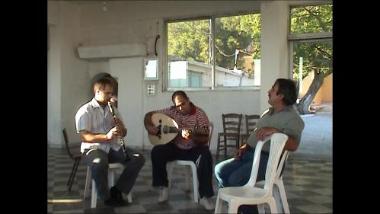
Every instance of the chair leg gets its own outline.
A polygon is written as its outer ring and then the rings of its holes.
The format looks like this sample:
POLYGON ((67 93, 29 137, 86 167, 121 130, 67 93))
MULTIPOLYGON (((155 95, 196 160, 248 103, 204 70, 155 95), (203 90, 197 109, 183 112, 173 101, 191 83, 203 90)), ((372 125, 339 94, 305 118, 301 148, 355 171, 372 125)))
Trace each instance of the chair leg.
POLYGON ((222 213, 222 202, 223 202, 219 197, 219 193, 217 196, 216 202, 215 209, 214 213, 217 214, 222 213))
POLYGON ((192 172, 193 186, 193 198, 196 203, 200 202, 199 201, 199 183, 197 173, 197 169, 195 165, 196 164, 192 164, 190 165, 191 167, 192 172))
POLYGON ((75 164, 75 163, 74 161, 71 172, 70 173, 69 178, 66 185, 68 186, 70 183, 73 172, 75 164))
POLYGON ((74 161, 70 175, 68 181, 67 180, 68 191, 71 191, 72 179, 73 181, 74 177, 75 172, 74 174, 76 164, 76 160, 74 160, 74 161))
POLYGON ((285 214, 286 213, 289 214, 290 212, 289 208, 286 194, 282 178, 280 178, 277 183, 278 189, 280 196, 281 201, 283 210, 285 214))
POLYGON ((74 181, 79 164, 80 160, 81 159, 75 159, 74 164, 74 168, 72 172, 71 178, 68 189, 70 193, 72 185, 74 181))
POLYGON ((219 157, 220 145, 220 141, 218 136, 218 139, 216 151, 216 161, 218 161, 219 157))
POLYGON ((97 193, 95 181, 92 179, 92 187, 91 202, 91 208, 96 208, 97 200, 97 193))
POLYGON ((273 197, 268 201, 268 204, 270 208, 270 213, 278 213, 278 209, 277 208, 276 203, 273 197))
POLYGON ((232 200, 228 203, 228 213, 238 213, 238 209, 240 205, 241 204, 236 201, 232 200))
POLYGON ((90 188, 92 180, 91 177, 92 177, 90 167, 87 167, 86 179, 85 184, 84 195, 84 199, 86 199, 90 194, 90 188))
POLYGON ((224 139, 224 148, 223 146, 224 152, 224 160, 228 159, 227 158, 227 140, 225 136, 224 139))
POLYGON ((130 204, 131 203, 133 202, 132 197, 131 190, 127 195, 127 200, 130 204))
POLYGON ((273 196, 275 200, 277 208, 278 208, 279 212, 282 212, 282 207, 283 207, 281 203, 281 197, 279 192, 279 188, 277 184, 275 182, 272 189, 273 192, 273 196))
POLYGON ((172 185, 171 184, 172 177, 172 173, 174 165, 174 162, 167 162, 166 165, 167 173, 168 183, 168 187, 169 191, 172 185))
POLYGON ((265 206, 264 205, 266 204, 259 204, 258 206, 257 204, 258 213, 261 214, 265 214, 265 206))

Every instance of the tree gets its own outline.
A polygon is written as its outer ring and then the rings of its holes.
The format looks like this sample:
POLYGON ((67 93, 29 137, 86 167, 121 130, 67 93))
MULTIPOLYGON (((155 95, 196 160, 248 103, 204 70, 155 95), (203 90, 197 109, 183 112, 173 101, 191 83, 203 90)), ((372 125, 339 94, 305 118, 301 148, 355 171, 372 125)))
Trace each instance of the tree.
MULTIPOLYGON (((237 67, 242 68, 244 61, 243 54, 248 55, 255 59, 261 59, 260 49, 261 23, 261 18, 260 14, 243 15, 217 18, 215 20, 215 57, 216 65, 232 70, 235 66, 235 53, 242 53, 237 55, 237 67)), ((194 20, 169 23, 168 28, 168 52, 169 56, 185 60, 202 62, 207 64, 211 63, 210 48, 212 43, 211 38, 210 19, 204 19, 202 20, 194 20)), ((332 44, 331 39, 322 40, 294 42, 293 55, 294 72, 299 69, 298 64, 299 58, 303 57, 303 62, 302 79, 312 72, 314 73, 314 78, 307 92, 296 106, 301 114, 311 113, 309 108, 325 77, 332 73, 332 44)), ((296 34, 326 32, 332 32, 332 4, 328 5, 304 6, 291 9, 291 33, 296 34)), ((253 75, 254 70, 244 70, 249 76, 253 75)), ((298 79, 296 74, 293 78, 298 79)))
MULTIPOLYGON (((314 72, 314 78, 309 88, 304 96, 300 100, 297 105, 298 110, 301 114, 314 113, 310 111, 310 106, 313 100, 323 83, 325 77, 329 75, 333 72, 332 65, 332 46, 331 39, 326 40, 321 40, 309 42, 303 42, 295 43, 293 57, 294 67, 294 71, 298 71, 299 67, 298 63, 301 56, 304 62, 302 73, 302 78, 308 76, 310 72, 314 72)), ((321 5, 317 6, 308 6, 296 8, 293 8, 291 14, 291 33, 304 33, 327 32, 331 32, 332 28, 332 5, 321 5)), ((295 79, 298 79, 297 75, 294 75, 295 79)))
MULTIPOLYGON (((245 53, 256 58, 260 58, 260 48, 259 44, 260 36, 260 14, 250 14, 248 15, 234 16, 228 17, 216 18, 215 31, 215 55, 216 65, 229 69, 233 69, 235 65, 235 56, 236 50, 241 50, 240 53, 245 53)), ((168 55, 173 58, 181 59, 191 61, 196 61, 206 63, 211 63, 211 58, 210 54, 211 46, 211 39, 210 20, 206 19, 202 20, 196 20, 176 22, 168 24, 168 55)), ((238 67, 241 67, 244 63, 243 57, 239 53, 238 58, 238 67)), ((246 71, 247 73, 253 75, 252 71, 246 71)))

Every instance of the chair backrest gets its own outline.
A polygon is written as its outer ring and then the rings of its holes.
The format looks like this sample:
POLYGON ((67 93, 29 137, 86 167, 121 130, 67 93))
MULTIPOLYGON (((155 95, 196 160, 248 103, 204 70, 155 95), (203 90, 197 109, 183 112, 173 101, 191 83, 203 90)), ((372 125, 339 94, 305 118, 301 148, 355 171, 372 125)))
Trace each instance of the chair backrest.
POLYGON ((235 133, 239 135, 240 135, 241 124, 242 120, 242 114, 232 113, 228 113, 226 114, 222 114, 223 130, 224 133, 235 133))
POLYGON ((278 179, 283 175, 281 174, 285 163, 289 155, 289 151, 285 150, 284 151, 280 159, 280 161, 278 165, 276 173, 276 178, 274 179, 278 179))
POLYGON ((209 122, 209 132, 208 145, 210 148, 212 135, 213 133, 213 129, 214 127, 212 122, 209 122))
POLYGON ((74 159, 74 156, 70 149, 69 144, 69 142, 67 132, 65 128, 62 130, 65 143, 65 145, 67 152, 70 157, 70 158, 74 159))
POLYGON ((251 115, 247 115, 246 113, 245 118, 246 134, 247 135, 249 136, 251 132, 252 133, 256 127, 257 122, 260 118, 260 115, 255 115, 257 114, 251 115))
POLYGON ((262 148, 265 143, 270 142, 270 147, 269 156, 266 169, 264 189, 268 189, 271 193, 272 189, 275 177, 276 177, 281 155, 286 142, 288 138, 288 136, 282 133, 275 133, 263 140, 258 142, 255 148, 253 163, 250 179, 246 185, 254 187, 256 183, 258 170, 260 161, 260 156, 262 148))

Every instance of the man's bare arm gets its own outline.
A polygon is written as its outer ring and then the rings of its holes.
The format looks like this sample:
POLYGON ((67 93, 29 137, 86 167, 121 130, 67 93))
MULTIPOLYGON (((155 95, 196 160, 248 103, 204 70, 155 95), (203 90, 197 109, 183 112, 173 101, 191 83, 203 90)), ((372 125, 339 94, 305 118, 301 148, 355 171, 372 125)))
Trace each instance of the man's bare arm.
POLYGON ((116 131, 116 128, 112 128, 107 134, 97 133, 93 133, 88 131, 82 130, 84 131, 80 131, 80 137, 83 142, 90 143, 108 142, 109 142, 113 139, 114 135, 113 133, 116 131))

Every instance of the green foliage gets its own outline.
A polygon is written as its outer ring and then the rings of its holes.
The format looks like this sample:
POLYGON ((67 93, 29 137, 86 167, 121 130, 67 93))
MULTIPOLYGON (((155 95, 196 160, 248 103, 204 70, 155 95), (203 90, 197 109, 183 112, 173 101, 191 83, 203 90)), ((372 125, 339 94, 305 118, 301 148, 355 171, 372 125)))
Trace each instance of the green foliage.
MULTIPOLYGON (((230 69, 234 68, 236 50, 243 50, 238 54, 237 67, 242 69, 244 62, 244 56, 252 56, 253 59, 261 59, 260 45, 261 25, 261 18, 260 14, 250 14, 246 15, 215 18, 215 55, 216 65, 230 69)), ((169 57, 184 60, 210 63, 211 41, 210 19, 205 19, 168 23, 168 51, 169 57)), ((298 73, 298 67, 299 57, 303 57, 303 78, 311 71, 323 72, 326 76, 332 72, 332 47, 331 40, 324 41, 302 42, 295 42, 293 60, 294 58, 294 73, 298 73)), ((319 5, 317 6, 307 6, 291 8, 291 33, 332 32, 332 5, 319 5)), ((252 75, 253 71, 246 69, 247 74, 252 75)))
POLYGON ((332 5, 320 5, 316 6, 308 6, 292 8, 290 16, 291 16, 291 33, 304 33, 327 32, 332 32, 332 5))
MULTIPOLYGON (((297 75, 299 67, 299 58, 303 57, 303 67, 302 78, 306 77, 311 72, 323 72, 325 77, 326 76, 332 73, 332 44, 331 39, 327 40, 310 41, 298 42, 294 42, 293 50, 294 78, 298 79, 297 75)), ((295 34, 302 33, 332 32, 332 5, 319 5, 317 6, 308 6, 293 8, 291 10, 291 33, 295 34)))
POLYGON ((244 51, 240 54, 237 62, 238 67, 241 68, 244 62, 242 56, 249 55, 256 59, 260 58, 260 34, 261 30, 260 19, 260 14, 249 14, 251 15, 246 15, 229 17, 225 17, 216 19, 216 28, 215 45, 217 46, 216 51, 216 65, 226 68, 233 69, 235 61, 235 49, 242 50, 244 51))
POLYGON ((208 45, 209 41, 209 24, 208 20, 198 20, 196 21, 191 21, 171 23, 168 24, 168 52, 169 56, 170 56, 190 61, 195 61, 207 63, 209 62, 208 55, 209 49, 208 45))
MULTIPOLYGON (((249 54, 256 59, 260 59, 260 31, 261 33, 260 17, 259 13, 239 16, 216 18, 215 31, 215 55, 216 65, 226 68, 233 69, 235 61, 235 49, 244 50, 245 53, 239 54, 238 66, 241 66, 244 62, 242 56, 249 54)), ((169 57, 179 59, 206 63, 210 63, 211 39, 210 20, 206 19, 204 20, 196 20, 176 22, 168 24, 168 51, 169 57)))

